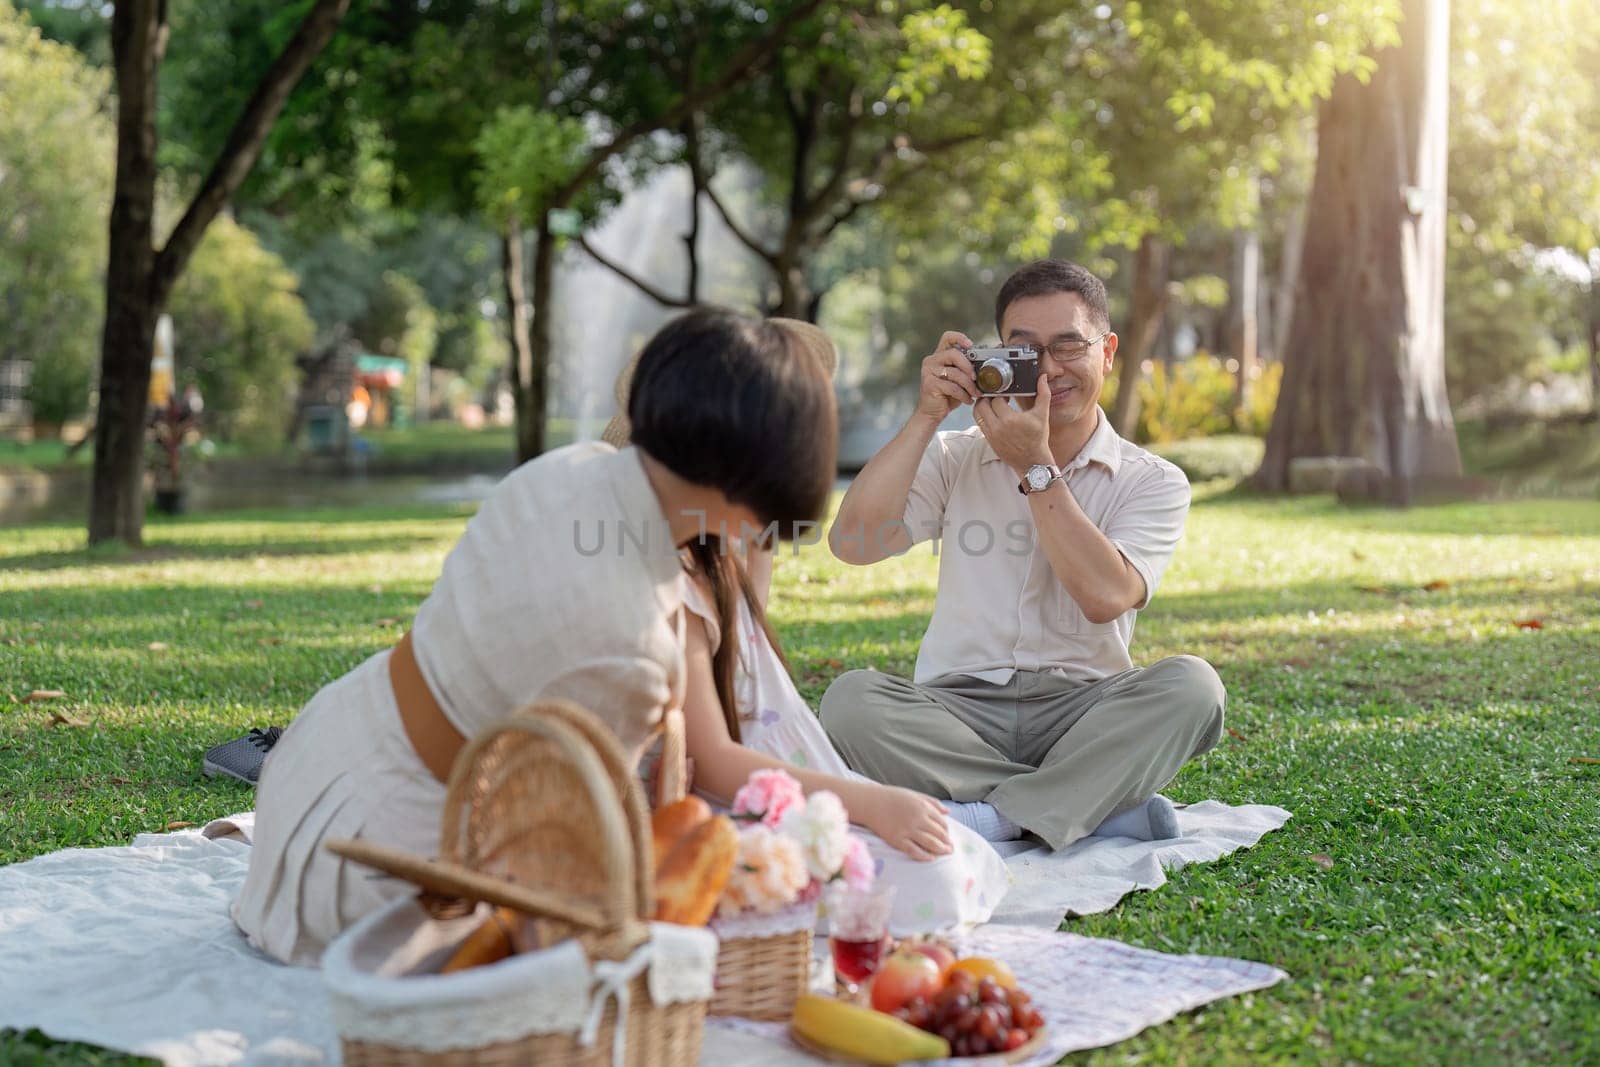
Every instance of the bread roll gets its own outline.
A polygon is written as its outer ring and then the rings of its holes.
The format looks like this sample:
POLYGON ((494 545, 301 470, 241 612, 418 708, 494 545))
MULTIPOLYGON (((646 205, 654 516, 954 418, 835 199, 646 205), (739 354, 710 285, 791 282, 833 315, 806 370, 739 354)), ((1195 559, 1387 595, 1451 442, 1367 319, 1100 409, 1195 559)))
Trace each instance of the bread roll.
POLYGON ((709 921, 728 882, 738 850, 738 834, 731 820, 724 816, 716 816, 701 823, 682 838, 659 867, 656 882, 656 920, 699 927, 709 921))
POLYGON ((711 809, 705 801, 695 796, 690 796, 659 808, 652 816, 653 853, 655 869, 658 873, 666 858, 681 839, 696 827, 712 817, 711 809))

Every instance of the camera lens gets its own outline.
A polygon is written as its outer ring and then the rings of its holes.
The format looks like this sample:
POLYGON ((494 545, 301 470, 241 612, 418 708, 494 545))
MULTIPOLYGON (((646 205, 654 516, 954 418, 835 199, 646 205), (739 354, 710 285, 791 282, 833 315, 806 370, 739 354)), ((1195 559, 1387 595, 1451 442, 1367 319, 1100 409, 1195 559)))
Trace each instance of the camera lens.
POLYGON ((992 358, 982 364, 976 375, 977 384, 983 393, 998 393, 1010 387, 1013 380, 1012 370, 1008 361, 1000 358, 992 358))

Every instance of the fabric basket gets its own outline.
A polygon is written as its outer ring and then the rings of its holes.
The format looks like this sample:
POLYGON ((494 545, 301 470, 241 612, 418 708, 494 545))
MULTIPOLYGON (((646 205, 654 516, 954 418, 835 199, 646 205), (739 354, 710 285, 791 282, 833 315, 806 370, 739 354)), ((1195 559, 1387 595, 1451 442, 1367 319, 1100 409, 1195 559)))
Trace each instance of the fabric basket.
POLYGON ((347 1064, 434 1067, 533 1063, 593 1067, 687 1067, 698 1062, 707 1003, 712 995, 717 940, 709 930, 650 923, 655 892, 644 794, 613 735, 598 719, 570 702, 548 702, 514 713, 469 743, 455 762, 444 806, 439 860, 427 860, 359 841, 329 842, 335 851, 411 880, 423 890, 418 897, 394 902, 358 923, 331 943, 322 963, 347 1064), (536 948, 484 966, 447 974, 435 972, 496 906, 509 906, 530 917, 527 929, 536 948))

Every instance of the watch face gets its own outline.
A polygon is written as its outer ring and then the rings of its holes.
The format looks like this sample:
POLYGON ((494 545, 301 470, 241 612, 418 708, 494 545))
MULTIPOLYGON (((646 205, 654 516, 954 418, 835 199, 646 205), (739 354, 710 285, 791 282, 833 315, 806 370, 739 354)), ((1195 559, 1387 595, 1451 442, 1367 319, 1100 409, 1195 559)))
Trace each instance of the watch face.
POLYGON ((1048 486, 1051 479, 1051 474, 1047 468, 1040 466, 1036 466, 1029 469, 1026 476, 1030 488, 1036 491, 1041 491, 1048 486))

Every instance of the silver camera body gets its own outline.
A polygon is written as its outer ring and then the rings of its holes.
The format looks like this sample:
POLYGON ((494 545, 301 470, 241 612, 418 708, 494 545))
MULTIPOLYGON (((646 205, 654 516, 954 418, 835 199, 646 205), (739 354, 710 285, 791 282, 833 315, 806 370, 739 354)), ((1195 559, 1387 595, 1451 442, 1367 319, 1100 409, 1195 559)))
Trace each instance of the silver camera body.
POLYGON ((1040 353, 1029 346, 994 346, 966 348, 964 355, 970 360, 979 391, 984 395, 1004 397, 1032 397, 1036 395, 1038 377, 1040 373, 1040 353))

